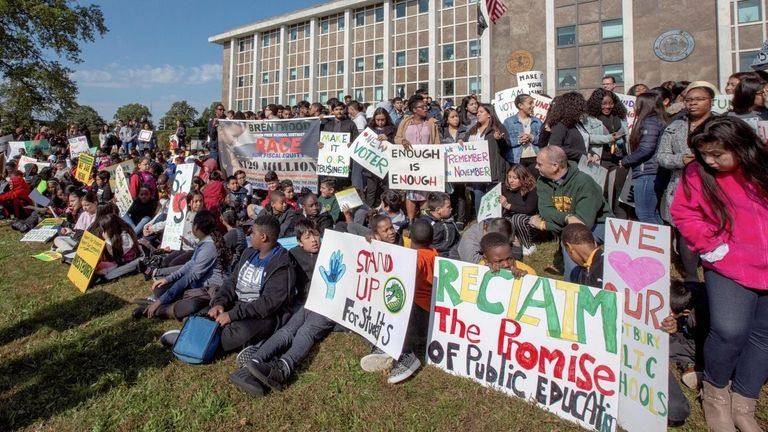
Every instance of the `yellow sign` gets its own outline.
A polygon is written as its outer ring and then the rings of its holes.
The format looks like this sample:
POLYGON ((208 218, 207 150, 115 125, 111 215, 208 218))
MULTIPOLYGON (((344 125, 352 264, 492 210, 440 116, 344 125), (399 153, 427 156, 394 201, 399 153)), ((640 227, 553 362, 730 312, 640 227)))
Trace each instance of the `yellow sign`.
POLYGON ((67 275, 69 278, 81 292, 85 293, 92 278, 100 258, 105 245, 105 241, 86 230, 83 235, 67 275))
POLYGON ((513 75, 519 72, 524 72, 532 70, 534 64, 534 60, 533 56, 531 52, 523 49, 518 49, 511 54, 506 66, 508 72, 513 75))
POLYGON ((77 170, 75 177, 78 181, 86 185, 90 182, 92 169, 94 165, 95 160, 94 156, 85 153, 79 154, 77 170))

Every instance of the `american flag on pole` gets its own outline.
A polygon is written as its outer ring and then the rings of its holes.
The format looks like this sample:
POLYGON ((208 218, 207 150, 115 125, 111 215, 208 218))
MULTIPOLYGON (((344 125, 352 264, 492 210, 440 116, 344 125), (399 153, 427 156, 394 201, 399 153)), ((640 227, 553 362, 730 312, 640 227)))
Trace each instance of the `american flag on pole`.
POLYGON ((492 23, 495 24, 496 20, 502 16, 507 10, 506 4, 501 0, 486 0, 486 8, 489 17, 492 23))

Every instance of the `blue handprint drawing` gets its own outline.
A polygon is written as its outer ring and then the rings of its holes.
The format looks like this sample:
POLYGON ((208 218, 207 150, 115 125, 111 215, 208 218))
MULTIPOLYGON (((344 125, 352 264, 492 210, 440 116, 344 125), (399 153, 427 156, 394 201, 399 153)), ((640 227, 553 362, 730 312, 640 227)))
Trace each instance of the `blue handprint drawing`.
POLYGON ((343 256, 340 250, 338 250, 331 254, 328 271, 324 266, 320 266, 320 273, 327 286, 326 295, 326 299, 333 299, 335 296, 336 284, 342 277, 346 270, 346 266, 343 262, 343 256))

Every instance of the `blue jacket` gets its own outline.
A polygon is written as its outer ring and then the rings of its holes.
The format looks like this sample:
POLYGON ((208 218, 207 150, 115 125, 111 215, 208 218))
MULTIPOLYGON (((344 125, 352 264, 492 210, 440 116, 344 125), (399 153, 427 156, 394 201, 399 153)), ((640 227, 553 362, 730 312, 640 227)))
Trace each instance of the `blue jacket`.
MULTIPOLYGON (((505 120, 503 124, 507 131, 509 140, 511 147, 505 156, 506 160, 511 164, 515 164, 519 163, 522 154, 523 148, 518 141, 518 137, 524 133, 524 128, 517 115, 513 115, 505 120)), ((541 120, 535 117, 530 117, 531 121, 531 134, 534 136, 532 144, 534 152, 538 155, 539 149, 539 135, 542 124, 541 120)))
MULTIPOLYGON (((194 250, 192 258, 180 268, 167 277, 166 280, 173 285, 158 299, 163 304, 169 304, 179 299, 187 289, 198 288, 204 287, 206 282, 213 277, 216 271, 217 255, 217 251, 214 241, 209 237, 200 242, 194 250)), ((221 274, 219 274, 219 279, 222 280, 221 274)))
POLYGON ((622 158, 622 165, 626 167, 632 168, 632 178, 636 178, 645 175, 654 175, 657 173, 658 163, 656 156, 656 152, 661 135, 666 126, 655 116, 650 116, 643 120, 641 124, 636 126, 640 134, 639 148, 622 158))

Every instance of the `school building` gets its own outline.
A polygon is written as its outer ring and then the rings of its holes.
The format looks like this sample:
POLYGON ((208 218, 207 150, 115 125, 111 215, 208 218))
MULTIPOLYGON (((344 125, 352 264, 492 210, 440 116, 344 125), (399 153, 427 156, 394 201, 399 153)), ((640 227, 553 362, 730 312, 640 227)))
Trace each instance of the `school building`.
POLYGON ((486 2, 474 0, 335 0, 239 27, 208 38, 223 47, 222 103, 235 110, 257 110, 269 103, 295 104, 301 100, 324 102, 330 98, 348 95, 363 103, 410 95, 419 88, 426 88, 436 100, 452 97, 456 103, 466 94, 476 94, 488 102, 495 92, 516 85, 516 73, 534 70, 546 72, 546 92, 551 95, 570 90, 590 90, 599 86, 602 75, 616 76, 619 92, 638 82, 653 87, 667 80, 707 80, 723 88, 730 73, 747 69, 767 38, 766 0, 504 0, 508 11, 478 37, 478 11, 486 2))

